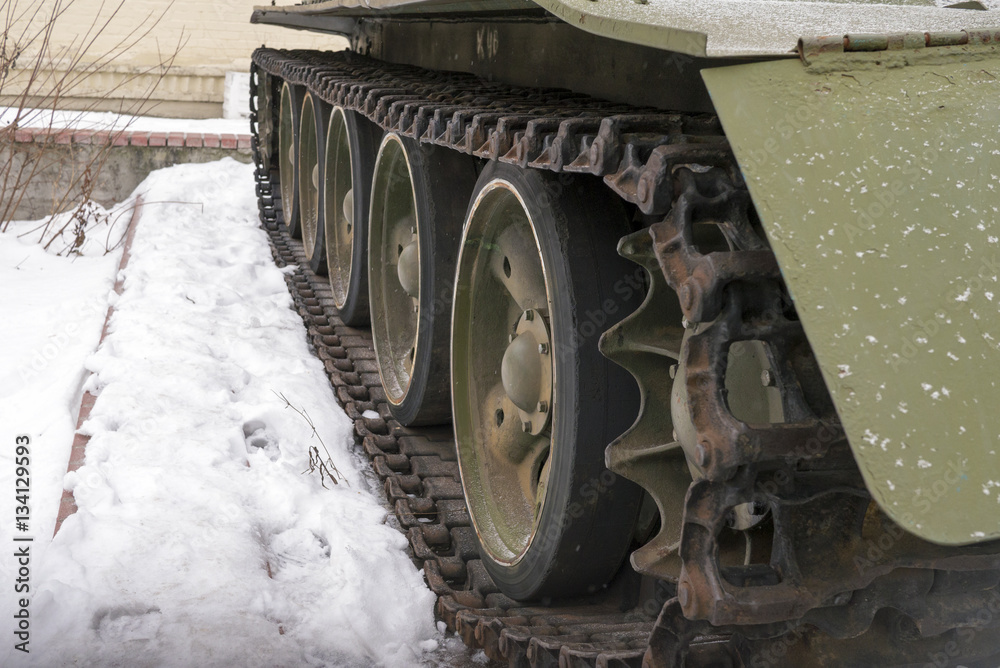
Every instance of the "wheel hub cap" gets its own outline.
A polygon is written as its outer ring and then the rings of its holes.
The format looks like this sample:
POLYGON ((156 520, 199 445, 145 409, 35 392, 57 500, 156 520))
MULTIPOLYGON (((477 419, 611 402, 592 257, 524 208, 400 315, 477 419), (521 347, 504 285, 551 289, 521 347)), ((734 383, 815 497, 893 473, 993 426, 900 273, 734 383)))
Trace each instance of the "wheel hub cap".
POLYGON ((412 298, 418 298, 419 292, 419 262, 418 245, 416 240, 409 243, 401 252, 398 259, 397 272, 400 284, 405 292, 412 298))
POLYGON ((511 337, 501 362, 501 378, 504 391, 517 408, 524 432, 534 435, 540 434, 548 424, 552 394, 551 345, 547 326, 540 312, 534 309, 527 309, 519 318, 515 333, 511 337))
POLYGON ((353 188, 347 191, 344 197, 342 206, 344 219, 346 220, 348 233, 350 231, 353 224, 354 213, 353 188))
POLYGON ((529 412, 534 411, 540 399, 541 377, 541 356, 538 351, 538 343, 531 332, 525 332, 514 339, 507 348, 502 361, 501 372, 504 389, 513 402, 522 410, 529 412))

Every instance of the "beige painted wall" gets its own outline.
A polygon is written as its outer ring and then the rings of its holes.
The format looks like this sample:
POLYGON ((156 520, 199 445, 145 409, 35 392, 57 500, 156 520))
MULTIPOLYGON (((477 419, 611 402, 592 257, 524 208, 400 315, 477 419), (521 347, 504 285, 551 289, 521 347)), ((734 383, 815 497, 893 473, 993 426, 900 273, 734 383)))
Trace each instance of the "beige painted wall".
MULTIPOLYGON (((130 100, 140 99, 155 85, 152 95, 155 115, 203 117, 222 116, 225 71, 248 71, 251 51, 262 44, 277 48, 342 49, 347 42, 334 36, 249 24, 253 6, 264 0, 108 0, 102 5, 101 0, 7 0, 20 18, 6 29, 9 51, 14 43, 22 50, 9 77, 0 84, 0 102, 10 103, 12 95, 23 92, 30 69, 40 51, 40 38, 25 47, 29 35, 37 35, 57 4, 63 9, 55 22, 44 60, 43 79, 52 82, 64 76, 67 71, 89 71, 86 77, 74 79, 74 85, 61 93, 59 107, 117 109, 130 100), (157 66, 176 53, 172 66, 161 80, 157 66), (89 45, 80 58, 82 44, 89 45)), ((45 92, 46 88, 38 78, 33 85, 35 92, 45 92)), ((35 101, 44 102, 42 96, 35 96, 35 101)))

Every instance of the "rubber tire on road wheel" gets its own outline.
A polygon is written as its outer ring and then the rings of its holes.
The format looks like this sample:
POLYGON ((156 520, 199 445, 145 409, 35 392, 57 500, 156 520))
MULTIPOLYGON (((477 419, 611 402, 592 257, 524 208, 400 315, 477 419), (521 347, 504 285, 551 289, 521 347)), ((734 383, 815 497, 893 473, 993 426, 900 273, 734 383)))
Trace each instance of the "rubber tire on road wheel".
MULTIPOLYGON (((347 133, 351 165, 351 175, 353 206, 353 244, 351 252, 351 268, 341 297, 335 292, 334 296, 341 319, 347 326, 358 327, 367 325, 370 320, 368 278, 368 219, 372 180, 377 150, 382 136, 382 130, 356 112, 345 109, 338 109, 331 112, 329 119, 332 126, 335 113, 341 113, 347 133)), ((325 164, 328 157, 326 143, 331 139, 329 125, 324 131, 324 205, 324 227, 328 221, 337 221, 337 211, 328 211, 327 191, 333 184, 334 175, 327 176, 328 165, 325 164)), ((332 283, 334 272, 342 271, 334 257, 334 249, 327 245, 325 252, 327 267, 332 283)), ((330 198, 329 207, 341 207, 343 196, 330 198)), ((324 232, 324 242, 333 241, 335 237, 324 232)))
POLYGON ((300 117, 299 146, 299 216, 304 249, 309 267, 314 273, 323 274, 327 270, 324 217, 325 209, 324 199, 326 134, 331 110, 330 105, 308 91, 303 99, 300 117), (318 175, 318 186, 315 190, 315 201, 311 203, 305 200, 313 190, 303 178, 307 162, 316 167, 318 175), (309 226, 314 230, 312 244, 309 244, 309 226), (314 145, 314 151, 307 147, 311 141, 314 145))
MULTIPOLYGON (((484 342, 475 333, 476 317, 460 322, 460 312, 471 304, 473 290, 462 287, 462 277, 484 248, 489 248, 485 234, 480 242, 467 241, 478 197, 498 179, 518 193, 532 225, 544 272, 548 301, 554 380, 551 409, 552 431, 545 495, 527 546, 513 564, 494 557, 481 534, 483 518, 477 516, 471 503, 483 564, 503 592, 516 600, 568 597, 594 592, 611 580, 620 568, 629 547, 641 500, 641 488, 604 468, 605 447, 631 425, 639 411, 639 389, 629 373, 603 356, 597 346, 602 332, 638 307, 643 295, 620 289, 635 272, 635 267, 616 253, 618 239, 631 231, 622 203, 598 180, 588 176, 572 177, 492 162, 482 172, 471 201, 456 279, 452 350, 456 360, 484 342)), ((454 422, 463 482, 469 498, 468 449, 482 433, 462 408, 476 410, 472 380, 455 376, 454 382, 454 422)), ((480 420, 489 419, 491 407, 480 408, 480 420)))
POLYGON ((284 82, 281 88, 278 119, 278 162, 280 173, 280 191, 282 207, 283 221, 290 235, 294 238, 298 238, 300 234, 298 197, 299 188, 298 181, 298 138, 301 106, 304 92, 302 87, 284 82))
POLYGON ((450 320, 455 266, 465 211, 478 174, 477 161, 474 157, 447 149, 417 142, 394 133, 387 133, 383 139, 375 166, 369 227, 369 293, 374 347, 390 410, 397 421, 406 426, 448 423, 451 412, 449 372, 450 358, 450 320), (384 296, 390 287, 392 276, 383 283, 376 273, 388 265, 389 253, 396 250, 382 248, 383 228, 393 224, 381 221, 379 213, 390 209, 388 201, 390 190, 381 190, 381 182, 395 177, 380 177, 383 156, 399 150, 392 144, 400 145, 405 156, 412 192, 419 261, 418 311, 416 318, 412 364, 405 387, 397 387, 386 379, 393 373, 387 358, 392 358, 390 341, 400 325, 391 319, 404 314, 388 314, 383 306, 391 300, 384 296))

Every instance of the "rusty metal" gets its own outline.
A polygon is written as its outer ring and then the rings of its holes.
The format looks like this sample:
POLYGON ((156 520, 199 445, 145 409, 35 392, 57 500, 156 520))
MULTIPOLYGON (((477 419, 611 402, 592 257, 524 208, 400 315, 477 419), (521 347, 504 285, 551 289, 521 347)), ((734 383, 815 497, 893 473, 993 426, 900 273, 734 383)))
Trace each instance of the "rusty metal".
POLYGON ((985 603, 981 593, 948 600, 935 598, 931 589, 937 573, 959 573, 984 583, 980 591, 992 591, 999 579, 1000 551, 995 543, 958 551, 919 540, 895 525, 872 501, 854 464, 830 401, 821 390, 820 375, 800 325, 787 301, 774 260, 751 224, 745 192, 734 186, 721 168, 697 171, 684 167, 675 172, 677 195, 669 215, 648 230, 666 281, 676 291, 689 328, 681 350, 678 370, 698 440, 693 459, 704 476, 688 488, 679 552, 682 563, 675 605, 687 620, 707 620, 712 626, 695 627, 701 635, 727 628, 736 635, 744 625, 807 623, 837 638, 866 633, 879 609, 891 607, 906 614, 928 637, 959 627, 975 627, 975 614, 985 603), (771 363, 766 384, 780 386, 784 423, 748 425, 732 416, 725 389, 727 352, 739 340, 766 343, 771 363), (741 564, 723 563, 733 512, 745 503, 770 509, 767 558, 741 564), (730 250, 702 253, 695 243, 695 225, 718 225, 730 250))
MULTIPOLYGON (((590 171, 642 210, 667 216, 647 230, 649 250, 632 253, 674 289, 687 326, 678 352, 650 368, 682 382, 698 442, 688 455, 699 473, 684 497, 676 590, 668 581, 651 599, 656 609, 635 608, 633 588, 624 577, 596 599, 527 608, 500 593, 481 564, 459 481, 452 437, 448 429, 405 429, 392 420, 377 374, 369 332, 341 325, 326 284, 303 265, 301 243, 291 240, 281 224, 273 172, 261 160, 257 118, 270 110, 250 107, 260 213, 279 264, 298 264, 287 281, 311 339, 401 526, 437 600, 437 615, 467 643, 512 666, 730 666, 750 665, 791 666, 921 664, 954 642, 964 665, 985 665, 996 652, 995 630, 1000 624, 1000 545, 990 543, 958 550, 923 542, 902 531, 877 509, 864 487, 773 259, 761 237, 739 173, 713 120, 688 115, 669 122, 659 137, 653 125, 625 131, 612 120, 622 109, 575 101, 568 117, 559 93, 514 90, 461 74, 424 72, 398 65, 379 67, 356 55, 280 52, 263 49, 254 54, 253 82, 289 80, 304 85, 328 102, 350 106, 386 128, 478 156, 559 171, 590 171), (763 342, 770 358, 766 386, 781 388, 783 423, 750 425, 739 421, 729 410, 725 380, 728 350, 741 341, 763 342), (749 503, 767 518, 743 533, 731 528, 733 511, 749 503), (698 225, 719 229, 729 250, 700 251, 698 225), (733 541, 747 539, 758 556, 749 563, 732 561, 733 541)), ((650 379, 660 401, 670 381, 650 379)), ((653 322, 652 311, 639 311, 640 320, 653 322)))
POLYGON ((831 54, 842 54, 855 52, 899 52, 908 51, 915 54, 930 48, 993 45, 1000 43, 1000 30, 964 30, 953 32, 915 32, 880 34, 853 34, 812 37, 799 39, 797 51, 801 59, 808 65, 815 57, 831 54))
POLYGON ((663 165, 684 152, 684 147, 663 153, 666 146, 697 147, 687 162, 723 167, 733 176, 739 174, 715 116, 704 114, 670 114, 609 103, 566 91, 518 88, 490 82, 462 73, 431 72, 403 65, 377 63, 351 52, 329 53, 259 49, 253 54, 257 67, 276 78, 306 87, 326 102, 360 112, 385 130, 393 130, 410 138, 509 163, 566 172, 583 172, 603 177, 626 200, 637 204, 639 188, 623 186, 620 170, 630 165, 645 173, 644 197, 650 201, 641 208, 656 213, 672 200, 673 183, 663 165))

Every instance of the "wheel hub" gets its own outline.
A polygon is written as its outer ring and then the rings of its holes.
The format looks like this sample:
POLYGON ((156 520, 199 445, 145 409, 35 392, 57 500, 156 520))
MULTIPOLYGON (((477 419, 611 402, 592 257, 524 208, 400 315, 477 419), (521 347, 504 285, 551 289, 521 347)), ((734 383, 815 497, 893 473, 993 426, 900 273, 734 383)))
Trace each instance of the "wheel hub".
POLYGON ((347 231, 350 232, 353 225, 354 211, 354 207, 353 188, 349 189, 344 197, 342 206, 343 214, 346 224, 347 231))
POLYGON ((407 245, 402 250, 398 258, 397 270, 397 274, 400 284, 405 292, 411 297, 416 299, 419 295, 419 280, 420 274, 418 244, 416 238, 407 245))
POLYGON ((504 391, 517 408, 524 432, 537 436, 545 429, 549 420, 552 393, 551 344, 547 325, 540 312, 534 309, 528 309, 522 313, 516 326, 515 333, 511 335, 501 363, 501 377, 504 391))

